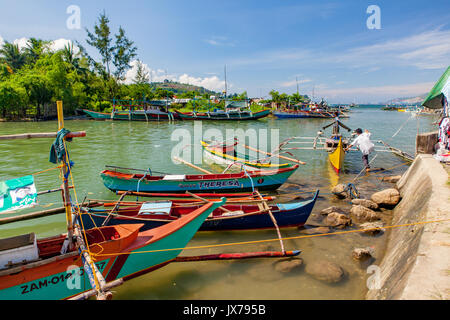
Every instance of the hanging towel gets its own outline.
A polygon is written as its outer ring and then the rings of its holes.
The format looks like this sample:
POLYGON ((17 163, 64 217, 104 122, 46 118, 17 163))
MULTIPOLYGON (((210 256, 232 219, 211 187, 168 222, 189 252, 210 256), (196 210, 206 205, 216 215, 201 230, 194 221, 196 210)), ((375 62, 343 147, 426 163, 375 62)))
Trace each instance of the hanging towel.
MULTIPOLYGON (((64 138, 70 131, 64 128, 62 128, 62 129, 58 131, 56 138, 54 142, 51 147, 49 161, 56 164, 58 162, 62 161, 65 155, 66 149, 65 151, 64 144, 64 138)), ((72 138, 68 138, 65 140, 69 141, 72 141, 72 138)))

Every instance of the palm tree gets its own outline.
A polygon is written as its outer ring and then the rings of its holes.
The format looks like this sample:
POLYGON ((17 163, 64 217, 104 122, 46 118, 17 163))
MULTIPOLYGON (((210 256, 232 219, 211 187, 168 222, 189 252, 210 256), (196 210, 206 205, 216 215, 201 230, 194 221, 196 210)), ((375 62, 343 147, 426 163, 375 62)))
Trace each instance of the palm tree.
POLYGON ((26 55, 19 49, 18 44, 14 44, 7 41, 6 40, 0 50, 0 59, 9 66, 12 70, 13 71, 15 71, 21 68, 26 62, 26 55))
POLYGON ((79 52, 75 53, 73 43, 68 43, 70 44, 65 45, 64 49, 62 49, 62 54, 63 60, 69 64, 79 75, 84 75, 88 72, 88 68, 84 62, 84 66, 81 59, 81 57, 80 59, 81 53, 79 52))
POLYGON ((24 49, 24 53, 30 63, 35 63, 43 53, 47 50, 50 43, 49 41, 45 41, 41 39, 31 38, 27 41, 27 45, 24 49))

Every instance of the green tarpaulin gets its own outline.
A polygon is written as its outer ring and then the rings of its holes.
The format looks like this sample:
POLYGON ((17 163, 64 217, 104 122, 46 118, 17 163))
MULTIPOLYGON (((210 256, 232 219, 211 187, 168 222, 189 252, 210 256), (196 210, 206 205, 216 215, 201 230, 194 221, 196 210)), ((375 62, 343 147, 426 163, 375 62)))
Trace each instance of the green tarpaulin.
POLYGON ((27 208, 36 204, 37 194, 34 182, 34 177, 31 175, 23 177, 0 182, 0 213, 5 213, 19 209, 27 208))
POLYGON ((450 99, 450 65, 437 82, 423 102, 422 105, 425 107, 432 109, 439 109, 443 108, 443 99, 445 96, 448 102, 450 99))

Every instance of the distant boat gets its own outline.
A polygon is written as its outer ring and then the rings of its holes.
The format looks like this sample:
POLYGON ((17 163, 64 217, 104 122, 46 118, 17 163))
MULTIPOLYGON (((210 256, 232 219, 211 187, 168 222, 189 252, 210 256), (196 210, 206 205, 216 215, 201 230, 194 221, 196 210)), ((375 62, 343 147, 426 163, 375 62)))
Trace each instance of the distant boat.
POLYGON ((265 169, 273 169, 286 168, 292 166, 292 165, 288 163, 278 164, 272 164, 266 160, 262 159, 260 160, 256 159, 254 160, 250 160, 248 155, 237 152, 236 148, 237 142, 227 145, 223 143, 211 142, 200 141, 203 148, 207 157, 208 157, 216 163, 229 166, 232 165, 239 167, 244 166, 246 170, 251 171, 265 169))
POLYGON ((119 111, 108 113, 98 112, 85 109, 81 110, 90 117, 96 120, 112 120, 135 121, 149 121, 172 120, 176 120, 181 118, 175 113, 169 112, 164 112, 157 109, 142 110, 124 111, 119 111))
POLYGON ((253 112, 249 110, 239 110, 227 111, 221 110, 209 112, 189 112, 185 113, 175 110, 175 114, 180 118, 184 120, 222 120, 226 121, 235 120, 256 120, 265 117, 269 115, 271 111, 267 109, 257 112, 253 112))

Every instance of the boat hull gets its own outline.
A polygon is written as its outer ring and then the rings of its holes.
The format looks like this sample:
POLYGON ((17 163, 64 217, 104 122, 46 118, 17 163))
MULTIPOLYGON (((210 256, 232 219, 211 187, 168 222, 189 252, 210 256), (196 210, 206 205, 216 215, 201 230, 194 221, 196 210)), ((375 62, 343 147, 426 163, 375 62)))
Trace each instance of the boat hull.
POLYGON ((251 120, 256 120, 261 118, 266 117, 270 114, 271 110, 263 110, 258 112, 252 113, 225 113, 227 112, 219 113, 196 113, 198 114, 190 113, 184 113, 177 111, 176 112, 182 120, 218 120, 222 121, 251 120))
MULTIPOLYGON (((185 247, 210 213, 225 202, 210 203, 188 216, 179 219, 158 228, 139 232, 136 239, 130 245, 119 252, 101 251, 93 257, 95 263, 107 282, 121 278, 125 281, 164 266, 177 257, 182 250, 170 250, 185 247)), ((81 261, 76 251, 68 254, 49 259, 48 263, 42 262, 35 267, 27 266, 15 268, 14 273, 10 270, 0 271, 0 300, 49 300, 69 298, 92 289, 85 273, 81 261)))
POLYGON ((250 177, 244 174, 223 174, 201 175, 191 175, 183 178, 171 180, 165 180, 160 177, 147 176, 144 178, 140 175, 123 174, 123 173, 106 170, 101 172, 101 177, 105 186, 112 191, 127 191, 150 192, 181 192, 185 193, 186 191, 195 192, 222 192, 226 191, 235 192, 253 191, 254 189, 263 190, 275 190, 281 186, 293 173, 298 168, 298 164, 294 166, 277 170, 272 170, 256 171, 249 173, 250 177))
MULTIPOLYGON (((215 215, 223 213, 222 209, 218 208, 213 213, 214 218, 207 218, 198 231, 222 231, 243 230, 274 229, 274 224, 267 212, 250 215, 234 216, 226 216, 225 218, 215 215)), ((317 199, 319 191, 315 192, 313 199, 296 203, 283 205, 284 204, 276 204, 272 210, 273 215, 277 222, 278 227, 282 228, 303 226, 306 222, 310 215, 317 199)), ((129 218, 124 216, 111 218, 107 225, 114 225, 124 223, 143 223, 144 225, 141 230, 145 230, 155 228, 170 222, 170 220, 158 219, 153 217, 149 218, 144 215, 139 215, 136 209, 136 213, 129 218), (140 218, 138 221, 132 218, 140 218)), ((107 216, 108 212, 93 212, 89 215, 85 214, 81 217, 86 228, 92 228, 103 224, 107 216)), ((241 207, 238 205, 225 205, 224 208, 230 210, 241 207)), ((186 211, 192 210, 196 208, 194 205, 192 208, 185 208, 186 211)), ((253 210, 258 210, 256 205, 250 206, 253 210)))
POLYGON ((287 168, 292 165, 288 163, 280 164, 260 163, 252 161, 247 160, 236 156, 233 156, 228 153, 224 153, 214 148, 209 147, 209 144, 204 141, 200 141, 201 144, 205 152, 205 154, 210 161, 224 166, 233 165, 239 168, 244 168, 248 171, 252 171, 264 169, 272 169, 287 168))
POLYGON ((335 150, 334 150, 328 154, 330 155, 328 155, 330 163, 332 167, 336 173, 340 173, 341 172, 343 168, 345 155, 345 151, 343 149, 342 138, 340 138, 338 145, 335 150))
POLYGON ((109 113, 105 113, 97 112, 90 110, 83 109, 83 112, 92 118, 96 120, 111 120, 134 121, 152 121, 173 120, 182 119, 175 113, 168 113, 157 111, 145 111, 147 112, 142 111, 124 112, 116 112, 112 115, 109 113))

